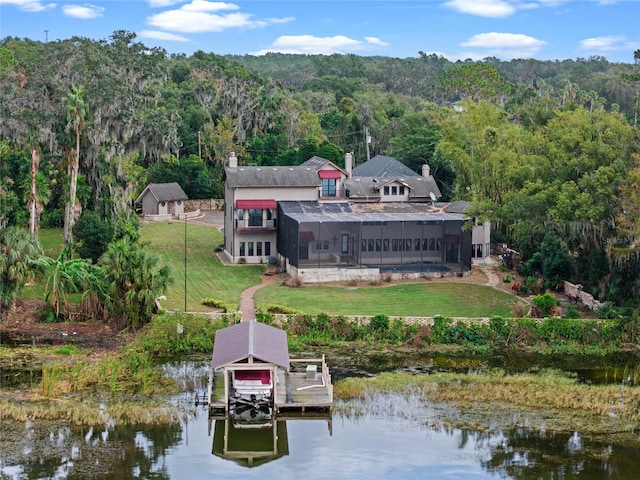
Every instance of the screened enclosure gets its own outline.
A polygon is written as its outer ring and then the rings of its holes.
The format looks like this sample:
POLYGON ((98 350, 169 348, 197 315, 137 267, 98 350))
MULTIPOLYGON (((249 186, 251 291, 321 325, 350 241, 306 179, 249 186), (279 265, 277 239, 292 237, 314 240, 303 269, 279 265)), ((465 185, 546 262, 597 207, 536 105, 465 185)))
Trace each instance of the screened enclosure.
POLYGON ((304 202, 282 202, 279 212, 278 251, 292 265, 298 268, 378 268, 381 274, 386 272, 399 273, 464 272, 471 268, 471 232, 461 229, 465 221, 462 215, 442 214, 426 204, 417 205, 389 206, 378 204, 360 205, 354 208, 346 203, 313 204, 304 202))

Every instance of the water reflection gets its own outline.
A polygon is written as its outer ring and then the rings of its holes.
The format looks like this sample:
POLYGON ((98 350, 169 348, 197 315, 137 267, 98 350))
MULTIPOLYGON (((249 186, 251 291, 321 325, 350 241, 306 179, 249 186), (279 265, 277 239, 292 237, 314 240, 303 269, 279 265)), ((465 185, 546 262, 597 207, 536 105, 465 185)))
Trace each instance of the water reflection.
MULTIPOLYGON (((476 431, 442 427, 462 420, 479 419, 469 412, 422 402, 419 396, 373 395, 365 401, 346 402, 332 418, 300 420, 281 416, 265 428, 236 428, 224 418, 209 420, 206 409, 194 408, 188 394, 176 399, 176 407, 185 411, 180 424, 147 426, 79 427, 62 422, 29 421, 24 423, 0 420, 0 479, 22 480, 39 479, 157 479, 163 480, 301 478, 308 480, 333 478, 366 479, 481 479, 506 478, 527 480, 540 478, 623 479, 638 478, 640 439, 637 432, 589 436, 579 433, 539 432, 524 428, 505 429, 489 415, 480 423, 485 431, 476 431)), ((196 389, 200 382, 200 367, 184 363, 176 368, 176 374, 184 375, 196 389)), ((509 424, 526 425, 526 413, 512 412, 509 424)), ((493 412, 494 417, 505 413, 493 412)))

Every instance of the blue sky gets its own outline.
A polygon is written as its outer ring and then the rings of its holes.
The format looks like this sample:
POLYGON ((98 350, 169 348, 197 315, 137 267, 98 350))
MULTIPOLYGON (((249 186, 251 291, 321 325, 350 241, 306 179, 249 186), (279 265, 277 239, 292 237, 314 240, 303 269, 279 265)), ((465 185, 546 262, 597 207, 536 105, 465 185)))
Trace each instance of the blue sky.
POLYGON ((541 60, 572 59, 601 55, 613 62, 633 63, 633 52, 640 48, 640 0, 439 0, 417 1, 389 0, 367 1, 263 0, 228 2, 201 0, 121 0, 99 1, 0 0, 0 38, 11 36, 43 41, 52 41, 76 36, 107 40, 116 29, 136 32, 138 40, 150 47, 162 47, 170 53, 184 53, 189 55, 198 50, 220 54, 262 54, 269 51, 289 53, 381 55, 404 58, 417 56, 419 51, 442 55, 451 60, 471 58, 477 60, 492 56, 505 60, 516 58, 533 58, 541 60))

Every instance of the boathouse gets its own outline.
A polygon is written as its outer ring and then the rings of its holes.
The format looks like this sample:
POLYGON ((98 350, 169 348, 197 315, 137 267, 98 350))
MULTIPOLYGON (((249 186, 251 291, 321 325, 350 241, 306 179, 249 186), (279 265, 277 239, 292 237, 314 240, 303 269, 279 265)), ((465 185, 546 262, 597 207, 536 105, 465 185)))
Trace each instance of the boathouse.
POLYGON ((306 359, 290 359, 288 349, 286 331, 253 320, 249 320, 218 330, 215 337, 208 388, 208 401, 210 414, 215 415, 220 412, 229 412, 232 402, 259 404, 261 400, 255 392, 261 389, 269 390, 269 402, 274 412, 295 410, 304 412, 306 408, 313 409, 331 409, 333 394, 330 374, 324 358, 306 359), (245 386, 250 395, 245 395, 245 386))

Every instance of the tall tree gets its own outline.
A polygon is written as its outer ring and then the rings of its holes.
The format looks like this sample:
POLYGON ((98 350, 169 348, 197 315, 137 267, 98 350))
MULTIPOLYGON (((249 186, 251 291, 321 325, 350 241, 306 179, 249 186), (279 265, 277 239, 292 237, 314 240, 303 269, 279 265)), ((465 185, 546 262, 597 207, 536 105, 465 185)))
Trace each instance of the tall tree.
POLYGON ((65 210, 64 238, 67 245, 71 245, 73 241, 73 228, 76 218, 75 214, 78 176, 80 157, 80 139, 84 126, 87 113, 87 107, 84 97, 84 90, 80 87, 73 86, 68 96, 66 105, 67 111, 68 128, 71 128, 75 134, 75 151, 69 171, 70 176, 69 193, 69 198, 65 210))

